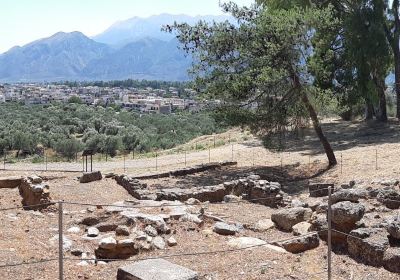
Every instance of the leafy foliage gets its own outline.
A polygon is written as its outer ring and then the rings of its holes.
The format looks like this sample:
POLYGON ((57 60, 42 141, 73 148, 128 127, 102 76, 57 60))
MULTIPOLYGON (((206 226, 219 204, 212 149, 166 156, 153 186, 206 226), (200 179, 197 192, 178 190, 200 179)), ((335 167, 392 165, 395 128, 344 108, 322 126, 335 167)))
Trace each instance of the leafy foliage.
POLYGON ((135 149, 147 152, 156 149, 164 149, 171 148, 178 144, 184 143, 198 136, 220 132, 224 126, 216 123, 209 113, 204 112, 195 114, 187 113, 182 113, 174 115, 140 115, 132 112, 124 111, 118 112, 112 108, 92 107, 76 103, 26 106, 15 103, 5 103, 0 105, 0 113, 2 117, 0 121, 0 149, 23 151, 29 154, 37 153, 38 147, 51 148, 61 155, 70 159, 74 158, 76 153, 85 149, 91 149, 114 157, 121 150, 131 151, 135 149))
POLYGON ((235 125, 243 125, 248 127, 255 133, 264 138, 270 135, 275 135, 290 126, 297 126, 302 118, 311 117, 316 131, 327 154, 331 165, 336 164, 336 160, 328 141, 323 134, 314 108, 307 96, 320 89, 313 84, 313 79, 307 63, 314 53, 312 41, 318 31, 318 26, 330 26, 336 23, 331 8, 321 9, 305 9, 298 7, 287 9, 271 9, 263 5, 255 5, 251 7, 241 7, 231 2, 221 6, 237 20, 237 25, 228 21, 220 23, 209 23, 202 21, 193 26, 186 24, 176 24, 164 27, 168 31, 177 31, 177 37, 182 44, 182 48, 192 55, 194 60, 192 73, 195 77, 198 88, 212 98, 216 97, 225 101, 219 109, 220 119, 226 120, 235 125))

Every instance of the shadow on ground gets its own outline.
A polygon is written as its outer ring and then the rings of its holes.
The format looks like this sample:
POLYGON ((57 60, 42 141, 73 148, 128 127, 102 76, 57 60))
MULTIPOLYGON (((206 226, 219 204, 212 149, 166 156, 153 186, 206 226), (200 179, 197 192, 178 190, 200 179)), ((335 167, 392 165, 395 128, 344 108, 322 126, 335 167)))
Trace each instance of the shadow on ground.
MULTIPOLYGON (((374 121, 348 121, 336 120, 332 122, 322 124, 323 131, 331 144, 335 152, 347 150, 354 147, 366 147, 378 144, 393 143, 400 143, 400 129, 399 122, 393 119, 392 119, 385 123, 374 121)), ((302 130, 302 137, 295 137, 294 135, 288 136, 284 140, 285 151, 290 152, 304 152, 301 154, 314 156, 324 153, 322 146, 312 127, 302 130)), ((254 143, 247 143, 250 147, 254 145, 254 143)))

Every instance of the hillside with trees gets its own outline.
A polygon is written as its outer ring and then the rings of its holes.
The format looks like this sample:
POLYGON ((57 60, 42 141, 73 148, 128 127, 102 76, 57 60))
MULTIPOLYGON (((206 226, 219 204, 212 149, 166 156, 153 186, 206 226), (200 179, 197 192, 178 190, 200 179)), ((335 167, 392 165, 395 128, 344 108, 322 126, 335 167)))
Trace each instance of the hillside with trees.
POLYGON ((134 150, 141 152, 147 152, 162 149, 169 149, 178 144, 184 143, 198 136, 222 131, 223 125, 216 123, 209 113, 205 112, 193 114, 185 113, 166 115, 140 115, 133 112, 115 110, 114 108, 94 107, 75 103, 31 106, 26 106, 15 103, 0 104, 0 113, 2 117, 0 121, 1 130, 0 135, 0 154, 6 151, 15 151, 17 158, 23 154, 28 155, 43 153, 43 149, 52 149, 62 156, 69 159, 75 158, 76 153, 86 149, 91 149, 97 152, 113 156, 120 152, 130 152, 134 150))

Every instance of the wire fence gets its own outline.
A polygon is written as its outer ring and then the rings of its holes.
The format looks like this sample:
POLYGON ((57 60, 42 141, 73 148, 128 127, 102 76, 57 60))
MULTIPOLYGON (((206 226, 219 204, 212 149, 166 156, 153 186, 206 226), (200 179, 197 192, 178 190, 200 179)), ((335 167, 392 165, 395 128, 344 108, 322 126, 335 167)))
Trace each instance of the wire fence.
MULTIPOLYGON (((64 224, 63 215, 67 213, 63 211, 64 205, 87 206, 93 206, 100 208, 109 206, 118 208, 131 209, 149 208, 178 207, 184 205, 181 203, 167 203, 156 205, 127 205, 105 204, 99 204, 64 201, 54 201, 47 203, 33 206, 39 206, 58 205, 58 258, 41 259, 21 262, 0 264, 0 269, 22 266, 28 265, 28 266, 56 261, 58 261, 59 269, 59 279, 64 279, 64 261, 90 261, 97 262, 101 261, 110 262, 132 262, 160 258, 177 258, 189 256, 195 256, 219 254, 228 253, 228 254, 241 251, 264 246, 267 244, 274 245, 293 240, 313 235, 327 232, 327 256, 326 260, 327 268, 315 273, 307 275, 309 277, 324 274, 326 274, 326 279, 332 280, 332 232, 340 233, 350 238, 363 239, 345 232, 340 231, 332 227, 332 202, 331 195, 333 190, 332 186, 312 191, 307 191, 311 194, 315 192, 328 191, 328 201, 327 216, 328 228, 323 230, 311 232, 297 236, 275 240, 262 240, 266 243, 237 248, 203 251, 199 251, 149 256, 143 258, 121 259, 106 259, 86 257, 81 258, 67 257, 64 254, 63 245, 64 231, 63 222, 64 224)), ((211 204, 222 204, 226 205, 253 202, 260 202, 276 198, 273 196, 256 199, 244 200, 214 203, 204 202, 195 205, 207 208, 211 204)), ((1 208, 0 212, 24 208, 24 206, 15 206, 17 207, 1 208)), ((292 195, 305 193, 304 189, 292 194, 292 195)), ((205 213, 203 217, 208 217, 205 213)), ((397 202, 397 200, 390 200, 397 202)))
MULTIPOLYGON (((328 164, 324 151, 311 151, 305 152, 295 151, 270 151, 262 147, 258 141, 242 141, 218 146, 214 146, 211 142, 208 146, 201 149, 187 150, 174 150, 141 154, 124 153, 114 158, 108 157, 107 162, 103 154, 95 154, 92 158, 92 162, 88 163, 81 154, 77 154, 75 160, 67 162, 50 160, 46 153, 32 162, 21 161, 17 162, 10 160, 9 153, 4 153, 2 170, 7 171, 60 172, 82 172, 94 170, 99 171, 132 174, 146 174, 213 162, 230 161, 236 161, 239 167, 263 166, 270 167, 279 167, 282 171, 289 170, 295 166, 301 166, 312 171, 314 164, 328 164)), ((379 171, 386 170, 400 169, 397 163, 400 155, 400 145, 394 144, 391 149, 384 149, 364 147, 360 147, 355 150, 345 151, 339 151, 335 152, 338 163, 338 173, 343 176, 351 174, 356 167, 359 172, 373 173, 379 175, 379 171)))

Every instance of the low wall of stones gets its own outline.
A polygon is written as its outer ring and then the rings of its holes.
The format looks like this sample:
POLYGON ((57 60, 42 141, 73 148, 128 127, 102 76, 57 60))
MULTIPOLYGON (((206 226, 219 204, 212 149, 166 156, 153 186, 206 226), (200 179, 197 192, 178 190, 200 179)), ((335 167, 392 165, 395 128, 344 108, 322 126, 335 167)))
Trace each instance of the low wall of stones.
POLYGON ((184 176, 198 173, 203 172, 208 170, 212 170, 226 166, 233 166, 237 165, 237 161, 226 161, 222 162, 213 162, 194 166, 175 170, 167 172, 164 172, 153 174, 137 176, 131 177, 133 178, 141 180, 152 179, 156 179, 169 177, 173 177, 184 176))
POLYGON ((283 198, 285 193, 281 190, 281 185, 276 182, 271 182, 264 180, 260 180, 260 176, 256 175, 251 175, 245 178, 225 182, 221 184, 212 186, 197 187, 185 189, 178 188, 160 189, 149 189, 145 183, 141 183, 136 177, 131 177, 127 175, 123 175, 119 176, 116 176, 115 179, 119 185, 123 186, 134 198, 141 200, 154 200, 159 201, 163 200, 176 201, 181 201, 183 202, 191 198, 196 199, 202 202, 208 201, 211 202, 223 202, 226 195, 231 195, 240 196, 244 199, 250 200, 255 203, 261 204, 273 207, 277 207, 283 204, 283 198))

